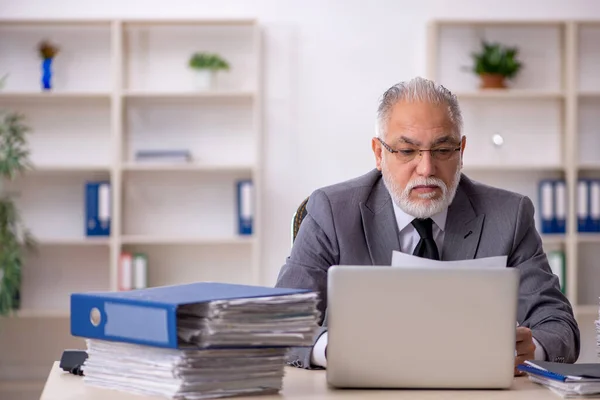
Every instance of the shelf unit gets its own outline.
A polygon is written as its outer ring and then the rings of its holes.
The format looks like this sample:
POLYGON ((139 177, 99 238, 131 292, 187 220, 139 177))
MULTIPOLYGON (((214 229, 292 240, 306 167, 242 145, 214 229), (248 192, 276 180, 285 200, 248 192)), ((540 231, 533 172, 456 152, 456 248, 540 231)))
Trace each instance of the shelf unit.
MULTIPOLYGON (((35 324, 50 320, 68 327, 70 292, 118 289, 118 261, 122 251, 142 252, 148 255, 148 285, 152 286, 208 280, 260 284, 262 104, 262 50, 260 25, 254 19, 202 20, 105 20, 0 20, 0 75, 10 74, 0 93, 0 108, 22 112, 33 130, 28 139, 34 169, 5 187, 16 195, 24 220, 39 243, 37 254, 29 254, 23 269, 22 308, 11 317, 0 319, 0 324, 35 324), (94 180, 111 181, 111 237, 85 237, 85 182, 94 180), (218 52, 231 63, 230 71, 218 74, 214 90, 197 91, 193 73, 186 64, 194 51, 218 52), (250 237, 236 234, 236 182, 241 179, 253 180, 254 227, 250 237), (40 64, 36 44, 47 38, 61 48, 54 62, 53 90, 40 91, 40 64), (189 163, 135 162, 134 153, 139 149, 163 149, 189 149, 194 159, 189 163)), ((15 375, 0 361, 0 380, 15 375)), ((26 362, 41 363, 45 360, 30 360, 26 362)))
POLYGON ((564 178, 567 186, 567 232, 553 240, 554 235, 543 235, 545 250, 563 250, 566 258, 566 294, 575 307, 577 315, 597 316, 600 293, 600 269, 598 265, 600 234, 579 233, 577 227, 577 180, 582 177, 600 177, 600 131, 600 75, 597 70, 600 63, 600 22, 564 20, 542 21, 512 21, 491 20, 473 21, 435 20, 429 25, 427 76, 444 85, 457 94, 463 110, 467 146, 465 151, 464 172, 474 179, 529 195, 536 208, 536 225, 541 232, 538 187, 541 178, 564 178), (480 89, 478 78, 464 67, 472 65, 471 52, 478 50, 482 39, 519 47, 519 55, 525 67, 506 89, 480 89), (503 145, 494 144, 492 137, 497 134, 503 137, 503 145))

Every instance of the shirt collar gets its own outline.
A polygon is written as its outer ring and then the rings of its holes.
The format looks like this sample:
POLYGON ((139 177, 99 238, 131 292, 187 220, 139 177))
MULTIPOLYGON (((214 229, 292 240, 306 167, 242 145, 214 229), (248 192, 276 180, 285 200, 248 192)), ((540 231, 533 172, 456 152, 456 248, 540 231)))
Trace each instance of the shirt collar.
MULTIPOLYGON (((398 226, 399 231, 403 230, 416 218, 408 214, 398 207, 394 201, 392 201, 395 215, 398 226)), ((447 217, 447 208, 441 212, 432 216, 431 218, 435 224, 441 231, 445 231, 445 225, 447 217)))

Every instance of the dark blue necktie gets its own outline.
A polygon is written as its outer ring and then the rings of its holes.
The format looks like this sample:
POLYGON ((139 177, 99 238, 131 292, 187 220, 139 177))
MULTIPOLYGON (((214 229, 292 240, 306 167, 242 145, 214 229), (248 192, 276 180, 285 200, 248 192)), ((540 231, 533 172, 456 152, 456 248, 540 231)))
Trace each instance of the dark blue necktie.
POLYGON ((437 260, 439 260, 439 255, 437 247, 433 237, 432 228, 433 221, 430 217, 426 219, 413 219, 412 224, 420 235, 420 239, 413 253, 415 256, 437 260))

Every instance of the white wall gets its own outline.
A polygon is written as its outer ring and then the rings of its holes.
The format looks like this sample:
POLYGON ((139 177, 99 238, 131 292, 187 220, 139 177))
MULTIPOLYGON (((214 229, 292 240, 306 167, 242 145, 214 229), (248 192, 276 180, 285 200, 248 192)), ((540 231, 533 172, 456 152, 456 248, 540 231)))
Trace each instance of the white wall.
POLYGON ((64 0, 0 0, 0 18, 167 18, 240 17, 256 17, 264 28, 265 68, 265 125, 264 233, 263 261, 266 273, 262 281, 272 284, 289 250, 289 228, 291 216, 299 202, 315 188, 362 174, 374 166, 369 142, 373 132, 373 118, 379 95, 392 83, 425 73, 426 23, 433 18, 522 18, 526 19, 549 18, 600 19, 600 2, 592 0, 506 0, 502 2, 483 0, 395 0, 360 1, 270 0, 205 1, 195 0, 106 0, 102 1, 64 0))

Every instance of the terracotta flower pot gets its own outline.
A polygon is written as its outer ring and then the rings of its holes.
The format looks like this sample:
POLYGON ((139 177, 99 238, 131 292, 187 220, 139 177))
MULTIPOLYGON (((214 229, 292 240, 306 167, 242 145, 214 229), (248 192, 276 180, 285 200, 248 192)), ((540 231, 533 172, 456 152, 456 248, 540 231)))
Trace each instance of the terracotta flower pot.
POLYGON ((481 82, 480 88, 484 89, 489 88, 499 89, 502 88, 506 88, 505 81, 505 76, 498 74, 480 74, 481 82))

